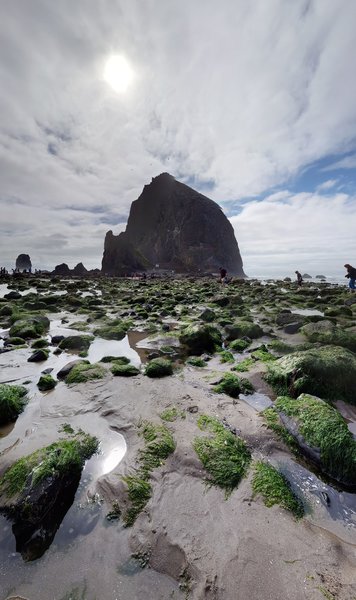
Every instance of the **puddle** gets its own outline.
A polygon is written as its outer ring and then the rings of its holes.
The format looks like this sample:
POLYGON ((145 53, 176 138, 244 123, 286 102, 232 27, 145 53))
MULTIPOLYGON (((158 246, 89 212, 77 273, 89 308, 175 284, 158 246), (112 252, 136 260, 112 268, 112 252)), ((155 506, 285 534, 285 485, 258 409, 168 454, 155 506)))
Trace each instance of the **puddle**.
POLYGON ((255 392, 255 393, 249 395, 241 394, 239 395, 239 399, 244 401, 252 407, 258 412, 262 411, 267 408, 271 406, 273 403, 270 398, 266 395, 262 393, 255 392))
MULTIPOLYGON (((0 520, 0 557, 5 549, 17 558, 19 552, 25 561, 32 561, 42 556, 54 541, 58 548, 67 546, 72 543, 76 536, 85 535, 93 529, 101 514, 101 509, 93 493, 88 493, 88 487, 100 477, 109 473, 117 467, 126 453, 127 447, 124 437, 119 433, 111 429, 107 421, 94 413, 89 414, 75 414, 71 416, 70 423, 74 430, 81 428, 86 432, 97 436, 100 441, 99 452, 86 462, 79 482, 75 481, 65 488, 66 492, 56 505, 55 509, 51 511, 41 519, 41 526, 19 522, 6 521, 2 516, 0 520)), ((52 429, 51 434, 52 438, 71 437, 61 431, 61 427, 65 422, 64 417, 58 417, 58 412, 55 410, 42 415, 43 419, 36 433, 36 439, 42 439, 42 446, 47 445, 48 441, 41 433, 40 429, 45 426, 44 421, 52 429)), ((18 452, 14 440, 9 438, 1 445, 3 454, 12 449, 14 461, 18 452)), ((31 438, 32 431, 20 455, 28 455, 39 445, 33 446, 35 440, 31 438)), ((27 413, 27 427, 30 420, 27 413)), ((12 437, 19 434, 18 430, 12 437)))
POLYGON ((320 316, 324 316, 324 313, 319 310, 315 309, 311 309, 305 308, 306 309, 298 308, 294 308, 290 310, 293 314, 297 314, 305 316, 316 316, 316 315, 320 316))

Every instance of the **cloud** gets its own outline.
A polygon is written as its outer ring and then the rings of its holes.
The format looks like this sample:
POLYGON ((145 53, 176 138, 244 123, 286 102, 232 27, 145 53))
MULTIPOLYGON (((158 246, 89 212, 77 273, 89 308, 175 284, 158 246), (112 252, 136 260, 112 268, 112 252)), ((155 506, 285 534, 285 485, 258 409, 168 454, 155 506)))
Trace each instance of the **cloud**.
POLYGON ((352 169, 356 168, 356 155, 352 155, 346 157, 327 166, 322 169, 322 171, 332 171, 340 169, 352 169))
POLYGON ((338 181, 334 179, 330 180, 328 180, 322 183, 318 186, 317 185, 316 191, 319 192, 330 190, 332 188, 338 183, 338 181))
POLYGON ((268 198, 259 202, 254 201, 244 206, 240 214, 230 219, 235 231, 244 263, 245 272, 250 276, 266 275, 272 277, 278 274, 285 276, 289 275, 297 269, 304 272, 334 276, 343 274, 343 265, 347 262, 356 263, 354 236, 356 225, 356 198, 343 194, 337 194, 326 196, 306 193, 294 194, 287 193, 285 197, 270 202, 268 198))
POLYGON ((327 3, 323 0, 296 0, 292 4, 282 0, 256 1, 226 0, 219 4, 212 0, 160 2, 156 0, 64 0, 60 2, 3 0, 0 30, 0 146, 1 214, 4 218, 2 260, 11 266, 18 252, 30 253, 34 264, 46 259, 46 265, 62 262, 71 252, 88 266, 100 266, 106 225, 93 219, 91 207, 107 206, 109 224, 116 234, 115 215, 120 223, 150 177, 166 170, 183 181, 190 181, 214 199, 234 206, 237 200, 258 195, 296 175, 303 167, 327 155, 351 152, 356 135, 356 80, 349 75, 354 72, 356 4, 350 0, 327 3), (102 79, 105 60, 113 53, 125 54, 135 71, 135 81, 126 94, 117 95, 102 79), (58 233, 66 236, 67 244, 60 248, 49 246, 45 255, 33 242, 37 236, 45 238, 58 233), (28 210, 18 211, 19 201, 24 202, 28 210), (76 213, 62 210, 64 206, 76 207, 76 213), (18 199, 12 205, 8 198, 18 199))

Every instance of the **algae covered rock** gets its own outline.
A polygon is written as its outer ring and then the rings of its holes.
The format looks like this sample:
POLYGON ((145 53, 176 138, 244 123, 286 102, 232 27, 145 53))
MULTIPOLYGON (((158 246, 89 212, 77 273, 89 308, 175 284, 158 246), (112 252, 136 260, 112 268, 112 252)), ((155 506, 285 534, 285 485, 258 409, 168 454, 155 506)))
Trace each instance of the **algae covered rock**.
POLYGON ((37 384, 38 387, 40 391, 47 391, 52 389, 56 386, 58 382, 49 374, 42 374, 37 384))
POLYGON ((148 362, 145 369, 145 375, 151 378, 158 378, 167 376, 172 374, 173 370, 172 363, 168 359, 162 358, 155 358, 148 362))
POLYGON ((196 355, 200 355, 205 352, 212 353, 221 345, 222 339, 220 331, 216 327, 206 324, 207 325, 194 324, 186 327, 179 336, 179 340, 181 344, 187 347, 189 354, 196 355))
POLYGON ((9 422, 14 421, 23 410, 28 401, 26 397, 27 391, 25 387, 16 385, 0 384, 0 425, 3 425, 9 422))
POLYGON ((134 365, 128 364, 120 364, 118 363, 113 365, 111 369, 112 374, 115 376, 131 377, 140 374, 140 370, 136 367, 134 365))
POLYGON ((308 323, 301 329, 302 333, 307 337, 308 341, 315 343, 316 342, 326 345, 342 346, 356 353, 356 334, 342 329, 329 321, 325 320, 314 323, 308 323))
POLYGON ((74 336, 69 336, 60 341, 59 346, 60 349, 70 351, 86 351, 89 347, 94 338, 92 336, 82 335, 76 335, 74 336))
POLYGON ((24 339, 27 339, 39 337, 48 330, 50 323, 49 319, 45 316, 37 315, 39 316, 32 316, 21 318, 14 322, 10 329, 10 337, 20 337, 24 339))
POLYGON ((266 379, 279 394, 286 394, 295 397, 304 392, 316 395, 323 398, 332 400, 342 399, 351 403, 356 403, 355 383, 356 379, 356 356, 345 348, 334 346, 326 346, 297 352, 284 356, 269 364, 266 379))
POLYGON ((47 360, 49 354, 48 350, 42 348, 42 349, 35 350, 32 355, 28 358, 28 362, 40 362, 46 360, 47 360))
POLYGON ((126 335, 127 331, 127 327, 124 322, 117 323, 115 322, 111 324, 110 323, 103 326, 99 328, 95 329, 94 334, 104 339, 111 340, 116 340, 121 341, 126 335))
POLYGON ((80 432, 71 439, 63 439, 20 459, 7 469, 0 480, 0 511, 13 521, 12 529, 16 539, 16 550, 21 553, 25 560, 32 560, 42 556, 51 543, 58 528, 63 518, 73 501, 80 479, 82 469, 86 460, 91 457, 98 447, 98 440, 90 435, 80 432))
POLYGON ((241 320, 234 323, 225 327, 226 335, 227 340, 234 340, 240 338, 247 337, 253 339, 263 336, 263 331, 259 325, 255 323, 249 321, 245 321, 241 320))
POLYGON ((83 383, 90 380, 97 379, 102 379, 107 373, 106 369, 98 364, 92 364, 85 362, 81 362, 83 363, 76 364, 70 371, 65 380, 67 384, 79 383, 83 383))
POLYGON ((280 415, 281 420, 284 426, 295 439, 301 451, 310 458, 327 474, 344 485, 356 486, 356 442, 345 421, 338 411, 320 398, 307 394, 301 394, 296 400, 289 397, 278 397, 275 403, 275 408, 280 415))
POLYGON ((250 381, 246 379, 238 377, 238 376, 232 373, 226 373, 220 381, 213 388, 215 392, 220 393, 224 393, 234 398, 238 398, 241 393, 245 394, 249 394, 253 392, 254 388, 250 381))

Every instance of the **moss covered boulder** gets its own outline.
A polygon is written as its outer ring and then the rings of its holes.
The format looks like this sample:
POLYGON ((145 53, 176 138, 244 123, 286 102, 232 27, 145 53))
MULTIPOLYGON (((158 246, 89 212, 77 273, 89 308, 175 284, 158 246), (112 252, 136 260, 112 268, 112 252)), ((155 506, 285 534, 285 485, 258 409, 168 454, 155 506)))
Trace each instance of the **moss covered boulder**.
POLYGON ((58 382, 49 374, 42 374, 37 384, 38 387, 40 391, 47 391, 52 389, 56 386, 58 382))
POLYGON ((227 340, 235 340, 240 338, 247 337, 253 339, 259 338, 263 335, 263 331, 261 327, 257 324, 249 321, 245 321, 241 320, 234 323, 225 327, 226 337, 227 340))
POLYGON ((122 340, 126 335, 128 327, 127 323, 123 321, 119 321, 115 320, 104 325, 94 330, 94 334, 104 339, 111 340, 122 340))
POLYGON ((305 335, 309 342, 318 343, 325 345, 331 345, 344 347, 356 353, 356 333, 342 329, 330 321, 325 320, 314 323, 309 323, 303 326, 301 332, 305 335))
POLYGON ((248 379, 241 378, 236 375, 232 373, 226 373, 220 381, 213 388, 215 392, 220 393, 224 393, 228 395, 233 398, 238 398, 241 393, 246 394, 250 394, 255 390, 252 384, 248 379))
POLYGON ((355 388, 356 374, 356 356, 350 351, 344 348, 332 346, 326 346, 292 353, 269 363, 266 379, 278 393, 296 397, 303 392, 309 393, 326 399, 335 400, 342 399, 350 403, 356 403, 356 392, 355 388))
POLYGON ((68 336, 61 340, 59 344, 59 348, 63 350, 76 352, 81 351, 87 351, 91 343, 95 339, 91 336, 83 335, 76 335, 74 336, 68 336))
POLYGON ((102 379, 107 373, 106 369, 98 364, 91 364, 86 362, 82 362, 75 365, 70 371, 65 380, 67 384, 82 383, 86 382, 90 380, 98 379, 102 379))
POLYGON ((21 386, 4 384, 0 384, 0 425, 3 425, 9 422, 14 421, 23 410, 28 401, 26 397, 27 391, 25 387, 21 386))
POLYGON ((117 363, 119 364, 114 364, 112 368, 111 367, 111 371, 114 376, 131 377, 140 374, 140 370, 136 367, 134 365, 128 364, 121 364, 117 363))
POLYGON ((151 378, 159 378, 167 376, 172 375, 173 371, 173 367, 171 362, 167 359, 163 358, 155 358, 148 362, 145 369, 145 375, 151 378))
POLYGON ((282 424, 293 437, 297 443, 301 451, 319 466, 321 470, 339 482, 347 486, 356 487, 356 442, 345 421, 337 410, 319 398, 308 394, 301 394, 296 400, 289 397, 278 397, 275 403, 275 410, 279 413, 282 424))
POLYGON ((205 352, 212 353, 221 346, 222 338, 220 331, 214 326, 206 324, 203 325, 199 324, 192 324, 185 328, 181 333, 179 337, 180 343, 186 347, 189 354, 196 355, 200 355, 205 352))
POLYGON ((22 555, 25 560, 32 560, 41 556, 49 546, 63 518, 73 501, 80 479, 82 469, 86 460, 91 457, 98 447, 98 440, 90 435, 80 432, 71 439, 63 439, 20 459, 7 469, 0 480, 0 511, 13 521, 12 529, 16 539, 16 548, 22 555))
POLYGON ((39 315, 37 316, 32 316, 24 317, 19 319, 14 322, 10 329, 10 337, 19 337, 25 339, 37 338, 44 334, 48 330, 50 323, 49 319, 44 316, 39 315))

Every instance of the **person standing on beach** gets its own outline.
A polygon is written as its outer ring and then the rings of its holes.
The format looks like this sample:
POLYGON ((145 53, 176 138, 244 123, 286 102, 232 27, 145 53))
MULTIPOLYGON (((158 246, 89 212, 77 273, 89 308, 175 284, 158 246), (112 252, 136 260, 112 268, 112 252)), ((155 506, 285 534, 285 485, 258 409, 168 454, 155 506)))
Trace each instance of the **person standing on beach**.
POLYGON ((301 286, 303 281, 303 279, 301 274, 298 270, 296 271, 295 272, 297 276, 297 282, 298 286, 301 286))
POLYGON ((345 264, 344 266, 347 270, 345 277, 349 278, 349 284, 350 292, 353 292, 355 289, 356 272, 356 268, 355 268, 349 264, 345 264))
POLYGON ((220 270, 220 282, 221 284, 225 284, 227 281, 227 270, 225 268, 221 267, 220 266, 219 272, 220 270))

